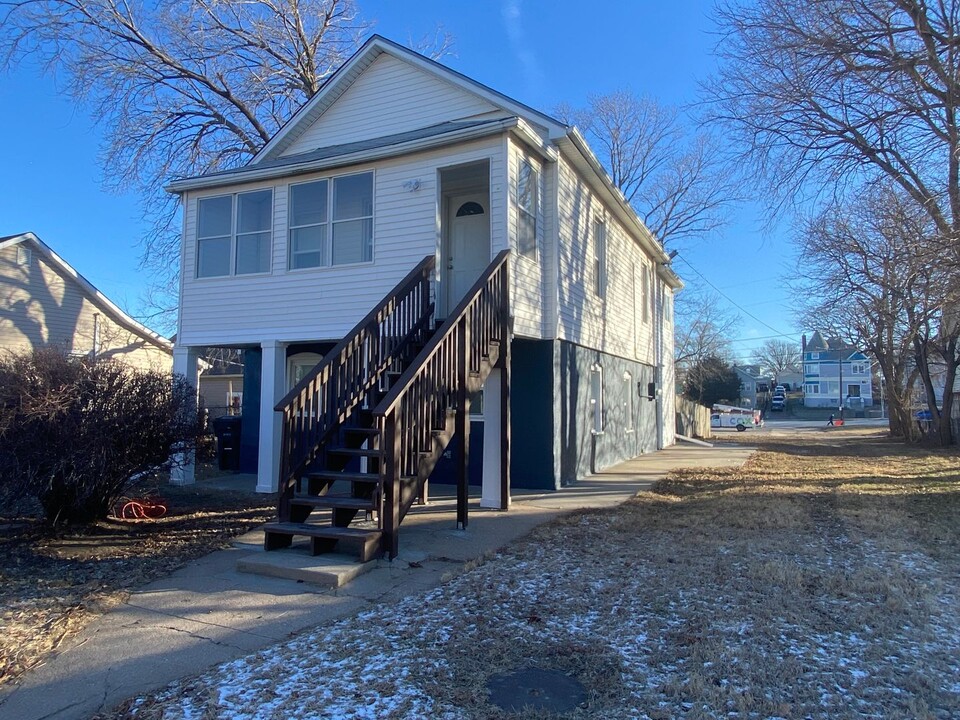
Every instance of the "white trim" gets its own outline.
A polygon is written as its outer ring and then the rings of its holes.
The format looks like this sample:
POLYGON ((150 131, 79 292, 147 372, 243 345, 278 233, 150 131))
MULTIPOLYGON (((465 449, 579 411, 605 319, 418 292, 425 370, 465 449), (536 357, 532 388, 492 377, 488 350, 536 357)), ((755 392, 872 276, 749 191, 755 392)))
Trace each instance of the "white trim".
POLYGON ((74 280, 89 297, 97 305, 114 320, 157 346, 161 349, 172 354, 173 350, 173 343, 169 340, 151 330, 134 319, 126 313, 105 296, 98 289, 44 243, 32 231, 19 235, 0 239, 0 251, 24 242, 29 242, 54 266, 74 280))
POLYGON ((191 190, 280 178, 287 178, 297 175, 331 170, 335 168, 361 164, 455 144, 499 134, 518 125, 518 118, 507 118, 503 120, 427 138, 400 143, 389 146, 340 155, 325 159, 259 169, 248 165, 235 171, 220 174, 194 177, 174 181, 165 186, 165 190, 172 193, 180 193, 191 190))

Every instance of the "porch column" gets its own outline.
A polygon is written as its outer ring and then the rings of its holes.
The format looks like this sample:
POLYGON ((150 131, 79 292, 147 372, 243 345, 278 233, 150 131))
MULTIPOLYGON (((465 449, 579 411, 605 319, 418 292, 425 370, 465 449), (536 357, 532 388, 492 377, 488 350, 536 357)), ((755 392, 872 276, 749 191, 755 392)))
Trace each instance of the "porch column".
MULTIPOLYGON (((196 347, 176 345, 173 351, 173 375, 183 375, 194 389, 195 399, 199 404, 199 366, 200 348, 196 347)), ((171 485, 189 485, 195 483, 195 449, 186 450, 182 448, 173 454, 171 460, 170 481, 171 485)))
POLYGON ((274 410, 275 405, 285 395, 286 381, 286 344, 275 340, 261 342, 262 360, 260 398, 258 478, 256 491, 265 493, 276 492, 279 484, 280 451, 281 445, 282 415, 274 410))
POLYGON ((495 368, 486 379, 483 390, 484 441, 483 446, 481 507, 493 509, 508 509, 510 504, 509 483, 504 481, 504 473, 509 469, 509 431, 504 432, 508 422, 509 406, 504 400, 506 388, 504 381, 505 371, 495 368))

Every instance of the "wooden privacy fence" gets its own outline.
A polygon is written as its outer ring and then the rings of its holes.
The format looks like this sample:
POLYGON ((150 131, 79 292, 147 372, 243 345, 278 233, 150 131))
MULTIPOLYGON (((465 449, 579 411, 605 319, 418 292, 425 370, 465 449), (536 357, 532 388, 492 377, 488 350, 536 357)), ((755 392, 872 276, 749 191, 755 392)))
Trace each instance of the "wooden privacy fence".
POLYGON ((676 396, 676 432, 689 437, 704 438, 709 438, 711 434, 710 418, 711 412, 710 408, 698 404, 681 396, 676 396))

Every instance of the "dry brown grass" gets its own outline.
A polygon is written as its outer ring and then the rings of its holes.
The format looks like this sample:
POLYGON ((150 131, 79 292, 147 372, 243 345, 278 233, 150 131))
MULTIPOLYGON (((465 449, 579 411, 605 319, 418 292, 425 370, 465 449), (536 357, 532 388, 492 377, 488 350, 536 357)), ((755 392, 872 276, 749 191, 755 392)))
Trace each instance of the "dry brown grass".
POLYGON ((749 438, 763 448, 742 468, 675 472, 656 488, 615 509, 571 514, 538 529, 530 537, 459 575, 431 593, 375 609, 131 703, 114 717, 175 718, 197 717, 492 718, 544 718, 543 712, 504 713, 488 703, 487 682, 491 676, 528 667, 560 670, 578 678, 590 692, 588 700, 566 718, 898 718, 918 720, 960 717, 960 533, 960 455, 954 451, 937 451, 893 444, 877 433, 844 432, 749 438))
POLYGON ((156 521, 131 521, 107 520, 88 527, 69 527, 52 530, 31 519, 0 520, 0 685, 14 680, 41 662, 67 638, 101 614, 123 601, 131 589, 166 575, 190 560, 222 547, 231 538, 268 520, 275 511, 274 497, 212 488, 200 484, 183 489, 166 485, 161 489, 170 506, 170 514, 156 521))

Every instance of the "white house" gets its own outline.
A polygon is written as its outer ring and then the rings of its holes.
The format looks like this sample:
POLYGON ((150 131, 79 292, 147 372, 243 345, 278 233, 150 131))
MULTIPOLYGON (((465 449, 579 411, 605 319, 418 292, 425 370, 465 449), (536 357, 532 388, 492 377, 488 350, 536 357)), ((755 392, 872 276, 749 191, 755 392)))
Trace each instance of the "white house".
MULTIPOLYGON (((683 286, 668 264, 670 259, 609 179, 578 130, 380 36, 372 37, 245 167, 171 182, 184 207, 181 292, 174 369, 195 378, 198 352, 203 345, 242 348, 245 352, 243 432, 247 447, 256 446, 259 491, 282 491, 281 520, 303 521, 309 515, 296 498, 326 493, 329 484, 349 478, 351 498, 368 500, 371 507, 334 507, 334 526, 345 526, 359 509, 385 509, 381 536, 360 537, 370 552, 396 550, 395 527, 413 496, 424 496, 427 477, 445 470, 445 455, 453 454, 451 480, 465 484, 468 464, 482 484, 483 505, 507 508, 510 486, 554 489, 624 459, 674 443, 673 293, 683 286), (381 477, 363 490, 368 474, 381 477)), ((343 537, 310 533, 317 552, 343 537)), ((267 538, 269 548, 287 544, 278 530, 267 538)))
POLYGON ((803 351, 804 403, 805 407, 825 407, 840 408, 842 387, 844 407, 853 410, 860 410, 873 404, 871 363, 865 354, 854 347, 846 346, 839 340, 825 340, 819 331, 815 331, 808 342, 804 339, 803 351))

